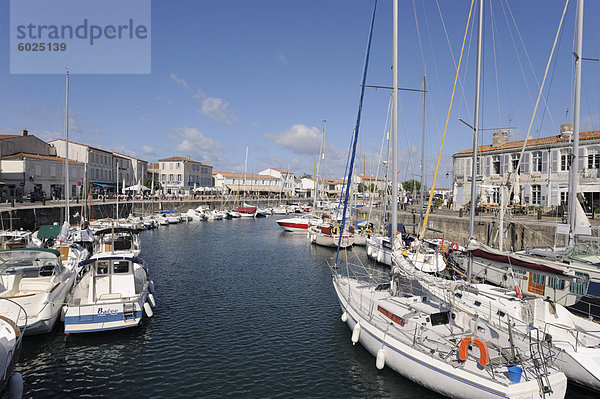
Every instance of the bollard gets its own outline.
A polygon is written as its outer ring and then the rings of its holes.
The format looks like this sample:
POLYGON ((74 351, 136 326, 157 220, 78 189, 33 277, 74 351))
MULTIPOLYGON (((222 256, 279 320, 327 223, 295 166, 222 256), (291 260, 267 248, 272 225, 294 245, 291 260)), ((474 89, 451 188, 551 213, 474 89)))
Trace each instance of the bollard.
POLYGON ((462 218, 463 216, 463 210, 461 207, 459 210, 459 217, 462 218))
POLYGON ((15 207, 15 202, 14 198, 12 199, 11 200, 11 206, 14 207, 15 207))
POLYGON ((537 213, 537 219, 540 220, 542 219, 542 211, 540 208, 537 213))

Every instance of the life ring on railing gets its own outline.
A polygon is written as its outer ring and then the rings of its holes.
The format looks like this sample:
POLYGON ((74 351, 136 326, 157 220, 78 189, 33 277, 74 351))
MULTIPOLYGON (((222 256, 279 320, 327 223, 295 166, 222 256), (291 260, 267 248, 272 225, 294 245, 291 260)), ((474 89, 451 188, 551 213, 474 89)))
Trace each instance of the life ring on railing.
POLYGON ((472 344, 478 348, 480 352, 480 357, 478 363, 484 368, 489 362, 489 350, 487 345, 483 339, 478 337, 472 338, 466 337, 460 342, 459 349, 459 359, 465 361, 468 357, 469 346, 472 344))
POLYGON ((452 242, 450 245, 450 248, 454 250, 458 250, 459 248, 458 244, 456 242, 452 242))
POLYGON ((334 226, 332 230, 333 234, 338 234, 340 231, 340 227, 338 226, 334 226))
POLYGON ((370 229, 368 229, 364 232, 369 236, 373 235, 372 234, 372 230, 370 229))

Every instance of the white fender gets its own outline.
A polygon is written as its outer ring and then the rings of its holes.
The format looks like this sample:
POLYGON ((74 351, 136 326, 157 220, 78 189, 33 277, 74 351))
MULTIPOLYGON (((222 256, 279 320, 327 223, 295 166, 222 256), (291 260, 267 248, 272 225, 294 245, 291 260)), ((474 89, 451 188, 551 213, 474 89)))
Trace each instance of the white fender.
POLYGON ((370 257, 371 256, 373 251, 372 252, 372 247, 369 245, 367 245, 367 255, 370 257))
POLYGON ((382 262, 383 255, 381 250, 380 250, 377 255, 377 262, 381 262, 380 263, 382 262))
POLYGON ((156 306, 156 302, 154 297, 152 293, 148 294, 148 300, 152 308, 154 308, 156 306))
POLYGON ((67 310, 67 306, 63 306, 61 310, 61 313, 60 318, 61 322, 64 322, 65 320, 65 318, 67 310))
POLYGON ((14 373, 10 378, 8 382, 8 390, 7 388, 8 399, 21 399, 23 394, 23 379, 21 373, 14 373))
POLYGON ((154 293, 154 290, 155 288, 153 280, 150 280, 148 286, 149 291, 150 293, 154 293))
POLYGON ((380 370, 384 368, 385 364, 385 357, 386 353, 385 349, 382 348, 378 350, 376 358, 376 368, 380 370))
POLYGON ((344 311, 341 316, 341 321, 345 323, 346 321, 347 323, 348 317, 347 312, 344 311))
POLYGON ((145 302, 143 308, 145 313, 147 317, 153 317, 153 312, 151 306, 148 302, 145 302))
POLYGON ((352 335, 351 340, 354 346, 357 342, 358 342, 360 334, 361 328, 360 323, 357 322, 354 327, 352 335))

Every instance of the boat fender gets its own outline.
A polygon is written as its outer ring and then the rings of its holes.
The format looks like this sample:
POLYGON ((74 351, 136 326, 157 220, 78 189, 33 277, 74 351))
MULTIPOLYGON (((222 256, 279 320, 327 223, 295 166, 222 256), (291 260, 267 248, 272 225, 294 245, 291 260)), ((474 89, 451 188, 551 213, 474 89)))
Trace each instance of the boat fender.
POLYGON ((153 317, 153 312, 151 307, 149 303, 147 302, 145 302, 143 308, 145 313, 147 317, 153 317))
POLYGON ((481 338, 476 337, 472 339, 467 337, 460 342, 459 347, 459 359, 465 361, 468 357, 469 346, 472 344, 478 348, 480 352, 480 357, 478 362, 483 368, 487 365, 489 361, 489 350, 485 341, 481 338))
POLYGON ((367 255, 370 257, 371 256, 373 251, 371 246, 367 246, 367 255))
POLYGON ((380 262, 381 264, 383 256, 381 251, 379 251, 377 255, 377 262, 380 262))
POLYGON ((341 316, 341 321, 345 323, 346 321, 347 323, 348 317, 347 312, 344 311, 341 316))
POLYGON ((67 310, 67 307, 65 306, 63 306, 62 310, 61 308, 61 312, 60 319, 62 323, 63 321, 64 323, 66 314, 67 310))
POLYGON ((378 350, 376 358, 376 368, 379 370, 383 369, 385 365, 385 357, 386 353, 385 349, 382 348, 378 350))
POLYGON ((148 301, 153 309, 154 307, 155 309, 156 303, 155 299, 154 297, 152 293, 148 294, 148 301))
POLYGON ((334 226, 332 230, 333 234, 337 234, 341 231, 340 230, 339 226, 334 226))
POLYGON ((456 242, 452 242, 450 245, 450 248, 454 250, 458 250, 459 248, 458 244, 456 242))
POLYGON ((148 286, 148 290, 149 288, 150 293, 154 293, 154 290, 155 288, 153 280, 150 280, 148 286))
POLYGON ((7 393, 8 399, 21 399, 23 394, 23 379, 21 373, 14 373, 10 378, 8 382, 8 386, 7 393))
POLYGON ((372 234, 372 230, 371 229, 367 229, 365 232, 369 238, 372 234))
POLYGON ((360 334, 361 328, 360 323, 357 322, 354 327, 351 339, 353 345, 354 345, 358 342, 360 334))

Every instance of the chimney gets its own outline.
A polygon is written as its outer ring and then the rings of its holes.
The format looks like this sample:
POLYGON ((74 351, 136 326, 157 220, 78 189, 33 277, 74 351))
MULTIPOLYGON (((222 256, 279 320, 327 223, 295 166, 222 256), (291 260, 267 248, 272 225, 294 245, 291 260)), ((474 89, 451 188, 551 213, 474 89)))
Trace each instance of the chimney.
POLYGON ((493 147, 497 147, 502 145, 508 142, 509 132, 505 130, 500 130, 502 131, 494 131, 493 136, 493 147))
POLYGON ((21 136, 27 136, 28 134, 28 130, 24 129, 22 129, 21 132, 21 136))
POLYGON ((563 123, 562 125, 561 123, 560 133, 560 137, 569 139, 572 138, 573 134, 573 123, 563 123))

